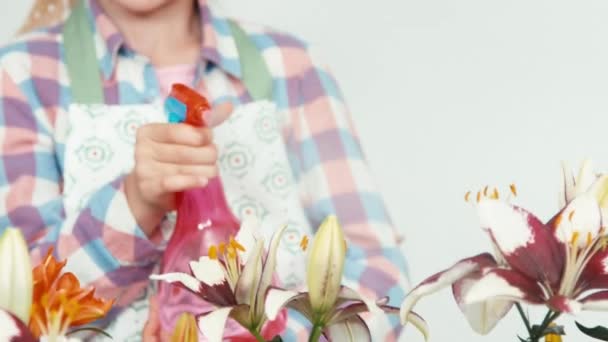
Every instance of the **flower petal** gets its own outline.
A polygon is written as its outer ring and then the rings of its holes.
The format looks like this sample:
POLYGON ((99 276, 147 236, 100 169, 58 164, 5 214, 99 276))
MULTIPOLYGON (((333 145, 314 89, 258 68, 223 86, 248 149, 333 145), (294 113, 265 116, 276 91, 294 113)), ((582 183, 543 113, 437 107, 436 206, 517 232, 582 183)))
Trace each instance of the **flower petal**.
POLYGON ((608 288, 608 248, 602 248, 590 258, 577 283, 576 288, 579 293, 588 290, 608 288))
MULTIPOLYGON (((274 320, 285 306, 291 307, 290 304, 299 300, 307 297, 307 293, 301 293, 294 291, 284 290, 276 288, 270 288, 266 294, 265 305, 265 313, 269 320, 274 320)), ((311 313, 310 309, 306 310, 305 308, 299 307, 293 307, 309 318, 311 313)))
POLYGON ((501 269, 488 269, 479 280, 470 284, 465 296, 461 301, 465 305, 487 301, 493 299, 498 299, 518 301, 522 301, 534 304, 540 304, 545 302, 544 294, 543 290, 538 283, 513 270, 501 269))
POLYGON ((272 283, 273 277, 275 273, 277 263, 276 258, 277 251, 284 232, 288 226, 284 225, 286 226, 281 227, 278 231, 274 233, 269 244, 268 253, 263 266, 262 274, 259 280, 260 282, 258 293, 258 304, 257 302, 258 309, 262 309, 263 306, 264 296, 272 283))
POLYGON ((0 309, 0 341, 11 341, 28 342, 32 342, 36 341, 36 340, 26 325, 18 318, 14 315, 4 310, 0 309))
POLYGON ((484 267, 493 266, 497 265, 494 259, 489 253, 484 253, 473 257, 461 260, 451 267, 428 278, 413 289, 406 297, 401 306, 400 315, 402 324, 406 324, 408 315, 417 302, 420 298, 438 291, 450 285, 469 274, 478 270, 484 267))
POLYGON ((570 166, 565 160, 562 164, 562 174, 561 172, 562 189, 560 192, 559 203, 559 207, 562 208, 566 206, 575 196, 575 179, 570 166))
POLYGON ((581 303, 577 301, 562 295, 555 295, 548 300, 546 304, 550 308, 554 311, 572 314, 577 314, 581 311, 582 307, 581 303))
POLYGON ((253 250, 249 255, 248 261, 246 263, 238 280, 235 292, 236 299, 239 304, 255 305, 263 266, 262 260, 264 251, 264 244, 263 240, 258 240, 253 250))
POLYGON ((225 281, 225 277, 224 270, 220 263, 216 259, 212 259, 207 256, 201 256, 198 261, 191 261, 189 264, 191 271, 195 278, 204 283, 210 286, 218 285, 225 281))
MULTIPOLYGON (((328 325, 335 323, 348 319, 355 315, 369 311, 368 305, 360 301, 354 301, 349 304, 339 307, 336 311, 332 317, 329 321, 328 325)), ((387 305, 388 301, 388 297, 383 297, 375 302, 375 304, 379 310, 384 312, 388 314, 399 314, 399 308, 387 305)))
POLYGON ((339 299, 344 299, 363 302, 366 306, 369 312, 373 314, 377 314, 383 312, 377 305, 375 300, 366 297, 361 295, 353 289, 346 286, 342 286, 338 295, 339 299))
POLYGON ((328 341, 333 342, 363 342, 372 340, 370 331, 366 323, 360 316, 356 315, 345 321, 331 325, 325 329, 324 334, 328 341))
POLYGON ((20 229, 14 228, 6 228, 0 237, 0 269, 2 272, 0 279, 0 308, 8 310, 25 322, 29 320, 33 294, 33 276, 29 252, 27 243, 20 229))
POLYGON ((230 314, 234 307, 225 307, 210 312, 206 314, 202 315, 197 318, 198 327, 201 332, 208 340, 208 342, 222 342, 226 323, 230 314))
POLYGON ((599 234, 602 223, 602 216, 598 201, 590 194, 583 194, 572 200, 555 218, 550 221, 550 225, 558 241, 567 246, 573 243, 577 244, 579 248, 585 248, 587 245, 587 236, 594 238, 599 234))
POLYGON ((240 228, 235 238, 236 241, 243 246, 245 250, 239 255, 243 264, 247 263, 249 256, 251 252, 254 248, 256 244, 257 238, 256 234, 259 230, 259 220, 253 215, 246 215, 242 220, 240 228))
POLYGON ((600 291, 587 296, 579 301, 582 303, 582 310, 599 311, 608 311, 608 291, 600 291))
POLYGON ((478 271, 470 274, 466 277, 454 283, 452 287, 454 297, 461 311, 465 316, 469 324, 473 330, 482 335, 488 334, 496 325, 509 311, 513 305, 513 301, 500 299, 490 299, 486 301, 468 304, 463 303, 463 299, 467 296, 471 288, 482 276, 483 272, 478 271))
POLYGON ((537 217, 525 210, 497 200, 482 200, 478 205, 478 212, 482 228, 487 230, 492 238, 496 243, 508 264, 513 268, 531 278, 550 283, 555 286, 559 284, 564 263, 565 250, 558 242, 550 229, 540 221, 537 217))
POLYGON ((419 315, 416 313, 412 311, 410 311, 406 318, 406 322, 413 324, 417 329, 424 337, 424 340, 427 341, 429 340, 429 330, 427 324, 423 318, 419 315))
POLYGON ((597 178, 597 176, 594 171, 594 166, 592 161, 586 158, 583 162, 579 170, 579 173, 576 179, 575 184, 575 197, 585 192, 593 185, 597 178))
POLYGON ((201 293, 201 282, 197 279, 185 273, 175 272, 177 273, 155 274, 151 275, 150 278, 152 280, 157 280, 164 281, 170 283, 176 283, 176 282, 181 284, 190 290, 196 293, 201 293))

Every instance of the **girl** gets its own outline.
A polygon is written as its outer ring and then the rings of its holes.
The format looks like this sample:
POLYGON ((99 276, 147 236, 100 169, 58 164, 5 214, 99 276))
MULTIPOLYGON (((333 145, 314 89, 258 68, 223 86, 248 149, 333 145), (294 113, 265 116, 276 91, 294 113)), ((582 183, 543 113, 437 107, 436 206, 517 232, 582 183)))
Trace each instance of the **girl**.
MULTIPOLYGON (((206 185, 209 179, 221 173, 231 208, 237 215, 253 210, 259 217, 286 210, 294 235, 309 233, 330 213, 339 216, 349 242, 345 280, 370 296, 390 295, 393 304, 398 304, 407 285, 405 263, 381 197, 374 187, 347 109, 334 79, 303 42, 285 33, 227 20, 203 0, 37 0, 23 30, 29 32, 0 51, 2 145, 0 230, 8 226, 20 226, 29 242, 32 256, 36 262, 52 245, 58 258, 69 258, 68 269, 107 298, 119 298, 109 330, 116 340, 138 340, 147 316, 148 276, 155 270, 173 225, 174 193, 206 185), (239 132, 215 137, 211 130, 167 123, 156 104, 165 97, 172 83, 189 84, 212 100, 214 109, 207 119, 220 127, 237 127, 239 132), (245 110, 236 115, 240 108, 251 108, 265 92, 273 105, 272 120, 262 122, 255 117, 258 110, 245 110), (267 85, 246 66, 251 59, 261 59, 269 76, 267 85), (239 49, 235 30, 244 32, 257 51, 245 53, 239 49), (255 181, 247 176, 265 174, 265 185, 252 193, 242 190, 255 181), (263 164, 268 155, 280 155, 272 138, 275 133, 286 158, 263 164), (245 140, 248 124, 256 127, 254 140, 245 140), (78 15, 86 24, 76 28, 69 21, 78 15)), ((396 321, 378 317, 373 325, 374 340, 393 340, 397 335, 396 321)), ((291 263, 279 267, 282 281, 296 287, 304 281, 291 263)), ((302 340, 307 332, 294 320, 283 335, 290 341, 302 340)))

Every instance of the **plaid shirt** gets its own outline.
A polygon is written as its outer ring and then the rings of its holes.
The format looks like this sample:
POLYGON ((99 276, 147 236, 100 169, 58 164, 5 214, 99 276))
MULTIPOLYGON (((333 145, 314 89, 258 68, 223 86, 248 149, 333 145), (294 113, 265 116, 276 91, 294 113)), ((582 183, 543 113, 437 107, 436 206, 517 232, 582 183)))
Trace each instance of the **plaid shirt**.
MULTIPOLYGON (((55 138, 57 123, 65 117, 72 97, 64 59, 60 26, 28 34, 0 50, 1 75, 0 140, 3 145, 0 172, 0 231, 7 226, 20 227, 30 245, 32 257, 36 263, 52 245, 58 258, 69 258, 70 271, 86 270, 83 282, 96 286, 101 295, 121 298, 119 305, 126 305, 136 297, 148 283, 148 276, 159 261, 162 252, 158 239, 148 239, 138 226, 129 210, 125 196, 122 176, 98 189, 83 210, 72 217, 66 217, 62 192, 62 176, 65 145, 55 138)), ((344 282, 368 295, 391 296, 391 304, 399 304, 408 285, 406 265, 381 197, 374 186, 347 108, 334 78, 301 41, 289 35, 264 28, 241 24, 262 52, 274 80, 273 95, 281 116, 285 143, 309 221, 314 228, 329 214, 336 214, 343 225, 349 244, 344 282)), ((111 105, 146 103, 154 101, 161 96, 154 69, 149 60, 130 49, 123 37, 95 1, 91 0, 88 5, 106 104, 111 105)), ((238 54, 225 17, 214 13, 203 0, 200 4, 203 37, 201 59, 196 83, 200 91, 209 94, 214 103, 229 100, 237 104, 251 101, 242 81, 238 54), (230 87, 214 87, 226 83, 230 87)), ((396 318, 374 318, 372 331, 382 332, 381 340, 394 340, 398 331, 396 318)), ((286 340, 303 340, 303 320, 294 319, 285 335, 286 340)))

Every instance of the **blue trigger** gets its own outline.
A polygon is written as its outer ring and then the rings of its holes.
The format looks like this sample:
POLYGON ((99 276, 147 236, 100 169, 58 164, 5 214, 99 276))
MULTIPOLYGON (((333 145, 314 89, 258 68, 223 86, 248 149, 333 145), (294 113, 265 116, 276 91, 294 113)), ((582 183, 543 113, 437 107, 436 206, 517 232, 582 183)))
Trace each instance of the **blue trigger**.
POLYGON ((168 121, 171 123, 180 123, 185 121, 187 109, 186 105, 181 102, 175 98, 170 96, 165 100, 164 107, 165 111, 168 116, 168 121))

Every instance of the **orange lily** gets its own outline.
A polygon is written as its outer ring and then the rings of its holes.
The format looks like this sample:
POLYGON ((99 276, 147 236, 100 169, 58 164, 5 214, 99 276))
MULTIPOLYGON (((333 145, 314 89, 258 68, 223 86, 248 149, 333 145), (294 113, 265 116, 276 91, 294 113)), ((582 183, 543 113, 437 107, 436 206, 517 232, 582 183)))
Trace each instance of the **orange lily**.
POLYGON ((47 336, 51 339, 65 335, 70 327, 83 325, 94 321, 105 316, 113 305, 114 300, 108 301, 95 297, 95 288, 81 288, 78 280, 74 274, 70 272, 60 274, 67 261, 58 262, 53 256, 51 247, 42 263, 33 269, 33 301, 29 324, 29 328, 35 337, 47 336))

